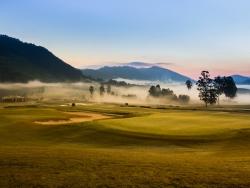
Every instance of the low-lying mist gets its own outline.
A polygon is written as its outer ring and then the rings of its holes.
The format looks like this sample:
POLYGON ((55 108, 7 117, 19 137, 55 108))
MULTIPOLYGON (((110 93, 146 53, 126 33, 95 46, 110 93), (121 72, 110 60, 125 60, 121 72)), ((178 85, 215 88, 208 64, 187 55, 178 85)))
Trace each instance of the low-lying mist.
MULTIPOLYGON (((88 102, 111 103, 132 104, 149 105, 158 104, 162 105, 175 104, 173 101, 162 98, 155 98, 149 97, 148 91, 151 85, 160 84, 161 88, 168 88, 174 91, 175 95, 187 95, 191 98, 189 104, 202 104, 198 97, 198 91, 195 85, 191 90, 188 90, 185 84, 175 83, 168 84, 166 83, 153 82, 143 83, 142 81, 138 82, 134 80, 132 81, 126 80, 126 82, 133 84, 137 83, 142 84, 137 86, 123 87, 111 86, 111 93, 100 95, 100 84, 95 82, 91 83, 85 83, 81 82, 77 83, 44 83, 37 81, 30 82, 26 84, 0 84, 0 98, 7 96, 21 96, 29 98, 31 100, 50 101, 73 102, 88 102), (92 85, 94 89, 93 95, 90 94, 89 87, 92 85)), ((234 99, 229 99, 223 96, 220 97, 220 104, 250 104, 250 93, 243 93, 245 94, 238 93, 234 99)), ((104 85, 106 91, 107 89, 107 85, 104 85)))

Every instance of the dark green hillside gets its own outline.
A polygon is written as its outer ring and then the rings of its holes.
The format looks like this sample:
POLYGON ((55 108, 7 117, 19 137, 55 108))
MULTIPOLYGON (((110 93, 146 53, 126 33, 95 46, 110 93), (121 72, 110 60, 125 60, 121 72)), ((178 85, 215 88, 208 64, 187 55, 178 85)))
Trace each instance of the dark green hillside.
POLYGON ((37 46, 33 44, 21 42, 20 40, 9 37, 5 35, 0 35, 0 82, 27 82, 33 80, 39 80, 43 82, 51 82, 74 81, 79 81, 84 78, 81 72, 77 69, 67 64, 53 54, 45 48, 40 46, 37 46))

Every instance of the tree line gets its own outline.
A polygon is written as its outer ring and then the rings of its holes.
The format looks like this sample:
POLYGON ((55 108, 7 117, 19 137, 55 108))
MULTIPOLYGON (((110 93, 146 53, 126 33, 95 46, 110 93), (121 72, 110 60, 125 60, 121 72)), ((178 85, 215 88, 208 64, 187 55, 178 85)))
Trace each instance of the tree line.
MULTIPOLYGON (((237 91, 237 87, 232 77, 228 76, 229 77, 223 76, 224 77, 218 76, 214 78, 215 79, 210 78, 210 75, 208 71, 202 71, 200 76, 197 82, 196 82, 198 93, 199 91, 199 95, 200 100, 204 102, 206 107, 209 105, 212 105, 220 102, 220 96, 224 94, 227 98, 232 98, 236 97, 237 91)), ((156 97, 163 97, 169 100, 183 103, 187 103, 190 101, 190 97, 187 95, 181 95, 177 96, 171 89, 167 88, 161 88, 160 84, 155 86, 151 86, 149 90, 148 89, 149 95, 149 96, 156 97)), ((106 93, 111 95, 115 95, 115 93, 111 90, 111 86, 112 85, 108 84, 106 86, 102 83, 99 88, 99 92, 100 96, 102 96, 106 93)), ((193 86, 193 82, 190 80, 186 80, 185 84, 188 90, 191 90, 193 86)), ((89 86, 89 91, 92 98, 94 96, 95 90, 94 86, 89 86)))
POLYGON ((161 88, 160 84, 155 86, 151 86, 148 92, 149 92, 149 95, 153 97, 162 97, 169 100, 183 103, 188 103, 190 99, 191 98, 187 95, 180 95, 178 96, 173 92, 174 91, 168 88, 161 88))
MULTIPOLYGON (((100 96, 102 96, 106 93, 109 94, 114 95, 114 92, 112 92, 111 87, 112 86, 108 84, 106 88, 105 89, 105 85, 103 84, 101 84, 99 88, 99 92, 100 96)), ((95 90, 94 86, 91 85, 89 88, 89 91, 92 98, 95 92, 95 90)))
MULTIPOLYGON (((199 96, 200 100, 204 102, 206 107, 207 107, 209 103, 211 105, 217 103, 219 104, 220 100, 220 96, 224 94, 227 98, 232 98, 236 97, 237 91, 237 87, 232 77, 228 76, 229 77, 223 76, 224 77, 218 76, 214 78, 215 79, 210 78, 210 75, 208 71, 203 71, 202 70, 201 75, 196 83, 197 87, 197 89, 199 92, 199 96)), ((168 88, 166 89, 161 89, 160 85, 155 85, 157 86, 151 86, 148 92, 150 96, 155 97, 163 97, 169 99, 173 101, 176 101, 184 103, 188 103, 190 99, 191 98, 187 95, 181 95, 177 96, 172 90, 168 88)), ((186 80, 185 84, 188 90, 191 90, 193 86, 193 82, 190 80, 186 80)))

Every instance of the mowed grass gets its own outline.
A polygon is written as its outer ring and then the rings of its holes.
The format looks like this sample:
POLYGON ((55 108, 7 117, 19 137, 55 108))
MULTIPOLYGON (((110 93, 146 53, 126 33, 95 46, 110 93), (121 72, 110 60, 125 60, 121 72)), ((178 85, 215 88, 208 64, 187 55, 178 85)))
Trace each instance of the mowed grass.
POLYGON ((177 136, 175 135, 191 136, 195 136, 212 135, 224 133, 224 132, 239 129, 249 128, 250 118, 249 114, 233 114, 229 112, 198 112, 186 111, 182 112, 172 110, 174 111, 161 112, 152 114, 145 117, 140 117, 130 118, 125 121, 117 120, 111 120, 104 122, 107 128, 112 128, 120 130, 128 131, 132 132, 162 135, 170 135, 177 136))
POLYGON ((0 187, 250 187, 250 115, 246 106, 214 109, 209 110, 188 108, 173 108, 159 109, 136 107, 124 107, 116 105, 99 105, 92 104, 84 106, 78 106, 74 108, 56 105, 24 106, 8 108, 0 107, 0 187), (37 120, 55 120, 66 119, 72 116, 62 113, 67 111, 97 112, 113 116, 113 119, 99 120, 67 125, 38 125, 33 122, 37 120))

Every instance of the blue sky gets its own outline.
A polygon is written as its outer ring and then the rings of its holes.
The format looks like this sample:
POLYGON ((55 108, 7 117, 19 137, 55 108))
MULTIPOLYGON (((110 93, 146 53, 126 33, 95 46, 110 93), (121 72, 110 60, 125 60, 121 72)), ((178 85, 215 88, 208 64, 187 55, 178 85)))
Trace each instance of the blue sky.
POLYGON ((96 64, 121 63, 133 61, 142 61, 152 63, 172 63, 167 67, 190 76, 196 77, 202 69, 207 69, 213 74, 227 74, 236 73, 250 75, 250 0, 244 0, 73 0, 69 1, 57 0, 0 0, 0 25, 1 33, 46 47, 68 63, 76 67, 96 64))

